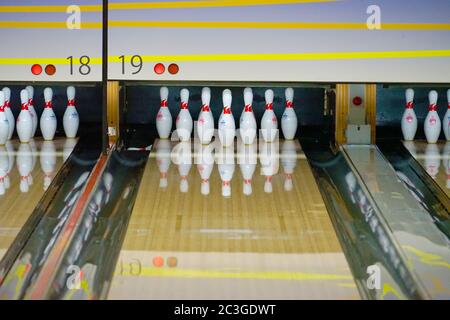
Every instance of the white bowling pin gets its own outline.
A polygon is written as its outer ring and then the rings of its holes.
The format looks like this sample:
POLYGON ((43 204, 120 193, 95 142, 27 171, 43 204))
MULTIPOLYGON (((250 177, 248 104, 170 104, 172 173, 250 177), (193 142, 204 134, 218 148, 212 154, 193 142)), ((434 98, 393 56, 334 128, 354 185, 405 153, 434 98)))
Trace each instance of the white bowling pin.
POLYGON ((40 160, 41 168, 44 174, 43 189, 47 190, 53 178, 54 172, 56 165, 56 149, 53 141, 43 141, 40 153, 40 160))
POLYGON ((178 169, 180 177, 180 182, 179 186, 180 192, 184 193, 188 192, 189 188, 188 179, 188 175, 192 165, 192 156, 191 145, 190 141, 186 142, 181 142, 176 145, 172 150, 171 155, 172 162, 177 165, 178 165, 178 169))
POLYGON ((34 107, 34 88, 31 86, 27 86, 26 89, 28 92, 28 106, 29 110, 32 120, 32 125, 33 123, 32 130, 32 135, 30 136, 34 137, 37 129, 38 121, 38 117, 34 107))
POLYGON ((447 92, 447 97, 448 107, 443 119, 442 122, 443 129, 445 137, 447 141, 450 141, 450 89, 448 89, 447 92))
POLYGON ((158 141, 156 148, 156 160, 158 168, 160 172, 160 181, 159 188, 166 188, 168 185, 168 181, 167 177, 171 162, 170 155, 171 157, 171 143, 168 139, 163 139, 158 141))
POLYGON ((170 111, 168 107, 168 101, 169 89, 166 87, 161 87, 160 92, 160 108, 157 114, 156 119, 156 125, 159 136, 161 139, 165 139, 169 138, 171 132, 172 126, 172 117, 170 111))
POLYGON ((28 90, 22 90, 20 94, 21 98, 21 111, 18 116, 16 126, 19 139, 21 143, 28 143, 32 137, 33 127, 33 122, 30 112, 28 108, 28 90))
POLYGON ((294 95, 294 88, 287 88, 285 91, 286 107, 281 120, 281 126, 284 138, 288 140, 293 140, 297 131, 298 122, 296 113, 294 109, 293 101, 294 95))
POLYGON ((439 150, 438 145, 434 143, 431 143, 426 146, 425 153, 425 158, 424 162, 425 168, 428 174, 435 180, 437 176, 439 171, 440 163, 440 154, 439 150))
POLYGON ((201 195, 208 195, 210 192, 210 181, 209 181, 214 165, 214 157, 213 153, 214 147, 214 143, 207 145, 203 145, 199 144, 196 151, 196 160, 197 168, 201 178, 201 195))
POLYGON ((262 118, 261 123, 261 131, 263 138, 265 142, 274 142, 278 129, 278 125, 277 118, 273 110, 274 93, 271 89, 267 89, 265 93, 265 98, 266 102, 265 111, 262 118))
POLYGON ((201 113, 200 111, 197 123, 197 131, 199 139, 201 144, 209 144, 211 141, 214 134, 214 119, 210 109, 211 92, 210 88, 206 87, 202 89, 201 97, 202 103, 201 113))
POLYGON ((65 133, 67 138, 74 138, 76 137, 79 125, 79 116, 75 106, 75 87, 69 86, 67 89, 67 93, 68 103, 63 118, 63 125, 65 133))
POLYGON ((217 154, 217 158, 219 174, 221 178, 222 184, 222 197, 231 197, 231 182, 235 169, 234 155, 233 148, 227 147, 229 148, 222 148, 217 154))
POLYGON ((218 127, 218 131, 219 139, 221 143, 224 147, 229 147, 234 143, 235 131, 235 121, 231 110, 232 98, 232 94, 229 89, 225 89, 222 96, 223 102, 223 110, 221 115, 219 119, 218 127))
POLYGON ((0 195, 1 195, 5 194, 7 188, 8 188, 6 180, 8 179, 9 165, 9 158, 8 153, 5 147, 6 146, 0 146, 0 195))
POLYGON ((294 170, 296 166, 297 160, 297 153, 296 149, 297 149, 295 141, 289 140, 283 142, 282 146, 281 161, 284 171, 285 178, 284 185, 284 189, 287 191, 291 191, 293 188, 293 176, 294 170))
POLYGON ((241 139, 244 144, 253 144, 254 140, 255 140, 257 127, 256 120, 252 109, 253 97, 253 93, 251 88, 245 88, 243 93, 244 97, 244 102, 245 106, 240 118, 240 125, 239 132, 241 139))
POLYGON ((429 111, 424 124, 424 130, 426 138, 428 143, 436 143, 439 137, 441 129, 441 122, 439 116, 437 112, 437 104, 438 94, 435 90, 431 90, 429 94, 429 111))
POLYGON ((415 134, 416 134, 418 121, 413 107, 414 90, 410 88, 405 91, 406 104, 405 109, 401 121, 401 128, 403 135, 405 141, 410 141, 414 140, 415 134))
POLYGON ((5 103, 4 92, 0 90, 0 144, 1 146, 5 145, 8 139, 9 129, 9 124, 5 111, 5 103))
MULTIPOLYGON (((31 175, 32 161, 32 157, 31 148, 29 144, 22 143, 19 147, 17 154, 17 158, 16 160, 17 166, 20 176, 20 190, 24 193, 28 192, 29 188, 29 175, 31 175)), ((30 118, 31 120, 31 115, 30 118)))
POLYGON ((11 109, 10 104, 11 91, 8 87, 4 87, 2 90, 4 94, 5 100, 5 112, 8 120, 9 126, 8 140, 10 140, 11 139, 14 132, 15 126, 15 119, 11 109))
POLYGON ((44 98, 45 102, 44 109, 41 115, 40 122, 40 129, 44 140, 53 140, 56 130, 57 125, 57 121, 56 116, 53 110, 52 104, 53 92, 51 88, 44 88, 44 98))
POLYGON ((180 92, 180 111, 176 119, 176 124, 177 134, 181 142, 185 142, 190 140, 193 127, 193 120, 188 109, 189 93, 188 89, 182 89, 180 92))
POLYGON ((240 168, 241 173, 243 180, 243 194, 248 196, 252 194, 252 180, 254 172, 256 168, 257 160, 257 142, 255 141, 251 144, 245 144, 241 141, 239 141, 238 146, 238 161, 240 168))
POLYGON ((264 191, 267 193, 271 193, 273 189, 272 183, 272 179, 273 175, 277 174, 279 167, 279 147, 277 143, 270 143, 261 141, 260 152, 261 174, 265 176, 264 191))

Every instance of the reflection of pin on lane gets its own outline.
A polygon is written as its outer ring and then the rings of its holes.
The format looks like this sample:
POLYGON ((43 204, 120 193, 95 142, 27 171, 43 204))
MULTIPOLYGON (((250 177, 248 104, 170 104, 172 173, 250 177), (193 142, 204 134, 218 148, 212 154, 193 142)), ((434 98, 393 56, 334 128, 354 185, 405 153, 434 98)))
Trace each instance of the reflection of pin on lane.
POLYGON ((401 127, 403 135, 405 141, 413 141, 417 130, 417 118, 413 106, 414 93, 413 89, 409 88, 405 92, 406 103, 405 110, 402 117, 401 123, 401 127))
POLYGON ((211 175, 214 165, 214 159, 213 152, 214 148, 213 144, 204 145, 198 144, 197 149, 196 158, 197 168, 201 178, 201 194, 206 195, 210 194, 210 183, 209 179, 211 175))
POLYGON ((426 146, 425 153, 425 160, 424 162, 427 173, 435 180, 439 171, 440 163, 440 154, 439 150, 438 145, 434 143, 431 143, 426 146))
POLYGON ((0 146, 0 195, 6 194, 5 193, 6 189, 7 189, 5 181, 8 177, 9 163, 9 159, 7 151, 5 147, 6 146, 0 146))
POLYGON ((257 160, 257 142, 255 141, 251 144, 246 145, 241 141, 239 141, 238 148, 238 160, 243 180, 243 195, 251 195, 253 191, 252 188, 252 180, 254 172, 256 168, 257 160))
POLYGON ((450 189, 450 142, 447 142, 444 147, 443 152, 443 164, 445 168, 447 177, 446 184, 447 189, 450 189))
POLYGON ((43 141, 40 154, 40 160, 41 168, 44 174, 44 179, 43 186, 44 190, 47 190, 53 178, 55 168, 56 164, 56 150, 55 145, 53 141, 43 141))
POLYGON ((172 149, 171 156, 172 162, 177 165, 178 165, 178 169, 180 177, 180 183, 179 187, 181 192, 185 193, 189 191, 188 175, 192 165, 192 155, 191 146, 190 142, 180 142, 172 149))
POLYGON ((439 137, 441 129, 441 122, 439 116, 437 112, 437 106, 438 94, 435 90, 429 91, 429 109, 424 125, 424 130, 426 138, 428 143, 436 143, 439 137))
POLYGON ((219 172, 222 182, 222 197, 231 197, 231 182, 234 172, 235 168, 234 157, 234 152, 233 148, 229 147, 230 148, 223 148, 219 151, 218 156, 218 168, 219 172))
POLYGON ((295 141, 292 140, 288 141, 284 141, 282 145, 282 156, 281 161, 284 171, 285 178, 284 187, 285 191, 291 191, 293 188, 293 176, 294 170, 296 166, 297 161, 297 157, 296 146, 295 141))
POLYGON ((22 143, 19 147, 17 154, 17 166, 20 176, 20 188, 21 192, 25 193, 29 191, 29 176, 31 172, 32 164, 32 159, 31 148, 29 144, 22 143))
POLYGON ((167 139, 163 139, 165 140, 159 140, 156 149, 156 160, 157 164, 160 174, 160 182, 159 187, 162 188, 167 188, 168 184, 167 175, 171 162, 170 157, 171 148, 171 144, 169 140, 167 139))

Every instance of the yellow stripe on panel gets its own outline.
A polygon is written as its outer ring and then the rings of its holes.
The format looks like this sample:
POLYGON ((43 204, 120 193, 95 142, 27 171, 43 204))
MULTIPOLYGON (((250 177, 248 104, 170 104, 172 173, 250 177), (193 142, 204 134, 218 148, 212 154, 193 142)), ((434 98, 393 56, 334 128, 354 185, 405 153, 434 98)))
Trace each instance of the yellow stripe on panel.
MULTIPOLYGON (((381 59, 404 58, 418 58, 441 57, 450 57, 450 50, 419 50, 417 51, 391 51, 369 52, 329 52, 307 53, 289 53, 259 54, 204 54, 182 55, 159 55, 151 56, 147 55, 141 56, 144 62, 190 62, 223 61, 255 61, 310 60, 354 59, 381 59)), ((109 62, 121 62, 120 56, 109 56, 109 62)), ((131 58, 127 55, 126 60, 131 58)))

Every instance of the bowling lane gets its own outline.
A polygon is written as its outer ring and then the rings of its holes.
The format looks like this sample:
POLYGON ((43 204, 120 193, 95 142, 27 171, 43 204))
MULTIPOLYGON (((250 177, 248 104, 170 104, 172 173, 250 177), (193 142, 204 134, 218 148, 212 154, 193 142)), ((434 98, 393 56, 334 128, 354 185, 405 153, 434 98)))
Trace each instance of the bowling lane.
POLYGON ((0 178, 0 200, 0 260, 4 255, 20 230, 38 204, 43 195, 65 160, 69 156, 76 144, 76 139, 70 139, 58 138, 53 141, 44 141, 40 139, 35 139, 28 144, 22 144, 17 140, 10 141, 4 146, 0 146, 0 178))
POLYGON ((405 147, 409 150, 411 154, 423 167, 426 171, 435 181, 438 184, 448 197, 450 197, 450 142, 440 141, 435 144, 429 144, 425 141, 414 141, 410 142, 404 142, 405 147))
POLYGON ((358 291, 308 163, 298 142, 290 141, 258 145, 246 146, 238 144, 237 151, 216 149, 214 155, 212 147, 157 140, 145 170, 109 292, 109 299, 359 299, 358 291))

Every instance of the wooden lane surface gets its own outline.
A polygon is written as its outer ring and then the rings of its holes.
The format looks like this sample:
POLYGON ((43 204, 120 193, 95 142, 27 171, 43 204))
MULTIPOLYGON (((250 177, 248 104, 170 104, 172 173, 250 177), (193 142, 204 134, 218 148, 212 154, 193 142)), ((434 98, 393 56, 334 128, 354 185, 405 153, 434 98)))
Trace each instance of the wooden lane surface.
POLYGON ((280 160, 278 173, 273 176, 273 193, 264 193, 265 176, 261 175, 261 164, 259 160, 252 181, 253 193, 249 196, 243 194, 243 179, 237 160, 231 186, 231 198, 222 197, 220 177, 216 163, 210 178, 210 195, 202 195, 200 191, 201 181, 197 166, 193 163, 188 176, 189 190, 185 193, 180 192, 180 177, 177 165, 172 162, 167 174, 168 185, 165 189, 159 186, 160 175, 154 150, 150 156, 144 174, 125 238, 109 297, 114 298, 233 298, 357 298, 358 294, 350 271, 312 173, 298 142, 296 142, 296 163, 293 175, 293 187, 291 191, 284 190, 284 167, 280 160), (236 281, 239 291, 233 290, 226 279, 236 281), (211 290, 215 286, 220 286, 221 290, 211 290), (164 266, 158 267, 162 260, 164 266))

